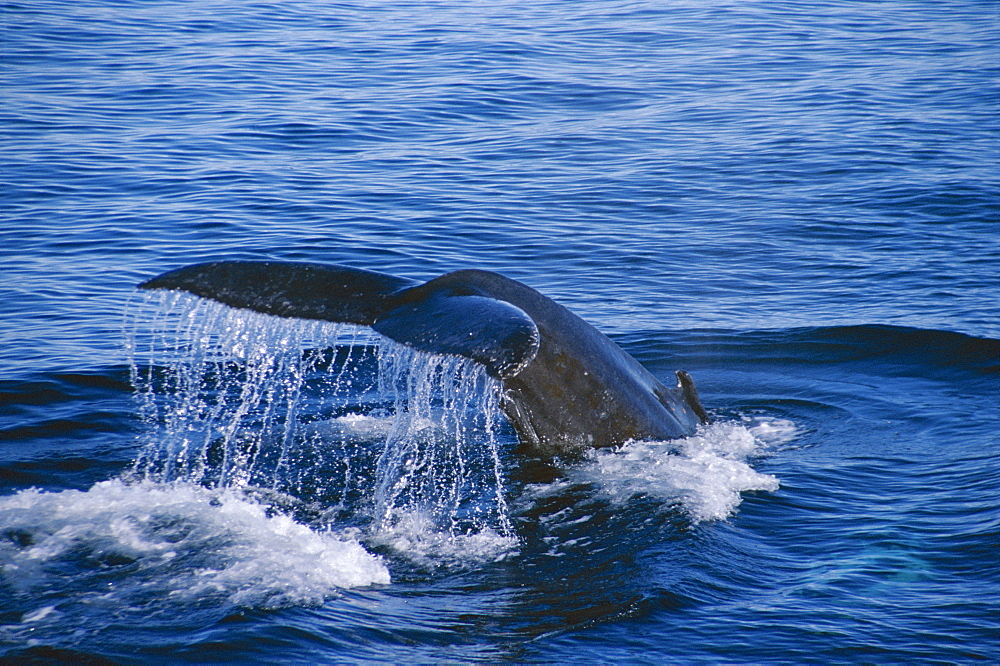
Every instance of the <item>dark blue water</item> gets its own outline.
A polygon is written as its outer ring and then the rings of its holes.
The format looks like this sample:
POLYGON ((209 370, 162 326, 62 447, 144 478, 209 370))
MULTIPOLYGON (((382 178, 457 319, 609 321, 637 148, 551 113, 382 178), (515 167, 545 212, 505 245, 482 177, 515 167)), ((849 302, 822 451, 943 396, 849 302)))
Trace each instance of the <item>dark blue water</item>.
POLYGON ((995 2, 727 2, 357 3, 69 2, 58 0, 0 6, 0 207, 0 401, 0 654, 15 660, 234 661, 972 662, 1000 660, 1000 89, 1000 13, 995 2), (472 369, 409 357, 339 333, 194 310, 193 327, 237 321, 259 345, 249 354, 230 339, 207 366, 193 346, 168 354, 169 318, 198 305, 158 305, 134 294, 134 284, 181 264, 224 258, 325 261, 423 279, 468 266, 499 271, 556 299, 608 334, 665 382, 678 367, 691 371, 716 424, 677 444, 641 443, 549 468, 516 460, 511 433, 486 402, 441 403, 440 395, 483 390, 472 369), (392 461, 399 451, 438 456, 413 476, 392 461), (413 377, 428 379, 438 399, 405 388, 413 377), (231 428, 196 451, 178 442, 231 428))

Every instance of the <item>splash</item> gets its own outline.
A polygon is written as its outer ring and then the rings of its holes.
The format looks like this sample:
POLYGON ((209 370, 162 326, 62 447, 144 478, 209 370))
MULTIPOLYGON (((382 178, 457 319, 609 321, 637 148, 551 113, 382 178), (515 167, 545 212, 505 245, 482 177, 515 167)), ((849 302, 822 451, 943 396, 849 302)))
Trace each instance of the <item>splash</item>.
POLYGON ((0 499, 0 538, 0 570, 20 600, 32 600, 23 611, 25 623, 40 621, 53 612, 65 612, 68 597, 78 604, 134 609, 160 606, 165 600, 183 604, 195 599, 218 598, 233 604, 271 607, 303 603, 317 603, 344 588, 390 583, 388 571, 380 558, 370 555, 351 534, 312 530, 232 490, 213 490, 187 483, 128 483, 111 479, 84 491, 41 492, 33 489, 0 499), (68 568, 75 573, 70 579, 64 575, 68 568))
MULTIPOLYGON (((158 293, 130 310, 125 330, 134 384, 140 397, 140 412, 147 426, 147 443, 133 468, 134 477, 158 481, 182 480, 210 487, 243 487, 253 484, 272 488, 294 485, 284 472, 293 458, 307 456, 302 438, 297 438, 300 412, 308 408, 303 390, 309 378, 314 385, 313 399, 331 398, 331 402, 347 403, 339 397, 352 391, 354 378, 347 368, 360 365, 372 351, 364 329, 316 321, 276 319, 177 293, 158 293)), ((365 404, 364 394, 355 396, 356 405, 365 404)))
POLYGON ((325 515, 345 516, 374 533, 397 533, 404 525, 417 525, 450 538, 485 533, 512 538, 500 456, 502 419, 496 402, 500 387, 479 365, 463 358, 426 354, 384 339, 366 328, 346 324, 282 319, 230 307, 175 292, 151 294, 131 311, 127 329, 128 348, 148 437, 130 478, 163 483, 181 481, 215 489, 262 489, 290 495, 326 507, 325 515))
POLYGON ((379 363, 380 391, 395 396, 392 425, 378 464, 374 497, 382 529, 392 528, 400 516, 422 512, 437 526, 446 523, 450 534, 468 534, 488 525, 494 525, 506 536, 512 533, 503 492, 504 484, 497 435, 500 427, 498 401, 499 387, 486 373, 482 366, 463 358, 428 355, 386 340, 380 348, 379 363), (468 496, 479 498, 474 502, 465 501, 468 496))
POLYGON ((758 472, 748 462, 761 456, 780 437, 791 437, 795 430, 788 421, 742 423, 722 422, 703 427, 693 436, 669 442, 632 441, 619 448, 591 452, 588 460, 570 470, 570 479, 575 482, 593 484, 603 496, 620 505, 637 495, 653 496, 668 504, 676 504, 695 522, 725 519, 734 513, 742 500, 742 491, 776 491, 780 484, 774 476, 758 472))

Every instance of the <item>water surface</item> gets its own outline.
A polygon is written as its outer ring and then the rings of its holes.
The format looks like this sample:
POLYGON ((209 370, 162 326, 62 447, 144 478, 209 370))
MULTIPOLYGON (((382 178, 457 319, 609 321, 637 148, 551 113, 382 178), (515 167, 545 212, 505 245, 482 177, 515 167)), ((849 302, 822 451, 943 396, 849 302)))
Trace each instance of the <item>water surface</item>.
POLYGON ((1000 656, 1000 560, 1000 261, 997 86, 1000 16, 991 2, 799 2, 364 3, 69 2, 54 0, 2 7, 0 428, 0 649, 6 657, 114 660, 796 662, 996 661, 1000 656), (153 361, 129 346, 145 303, 133 285, 173 267, 222 258, 320 261, 425 279, 462 267, 496 270, 541 290, 610 335, 664 382, 680 367, 691 372, 716 423, 679 444, 638 443, 553 467, 518 462, 510 429, 494 415, 488 388, 454 361, 402 358, 375 342, 279 321, 249 325, 267 336, 255 357, 219 351, 233 401, 217 403, 183 367, 197 367, 197 350, 153 361), (167 472, 184 435, 228 429, 167 472), (419 453, 434 476, 405 476, 387 450, 419 453), (486 402, 447 402, 457 385, 486 402), (239 392, 257 385, 273 391, 249 404, 239 392), (430 380, 429 394, 408 392, 412 377, 430 380), (345 360, 356 383, 336 383, 345 360))

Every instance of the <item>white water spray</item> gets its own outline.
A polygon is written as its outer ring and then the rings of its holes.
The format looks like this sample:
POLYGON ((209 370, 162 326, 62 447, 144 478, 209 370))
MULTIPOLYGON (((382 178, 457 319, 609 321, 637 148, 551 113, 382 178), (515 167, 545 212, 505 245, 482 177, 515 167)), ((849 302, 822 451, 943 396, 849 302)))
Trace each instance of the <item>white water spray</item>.
POLYGON ((216 489, 265 489, 337 509, 368 513, 373 531, 391 531, 419 516, 421 524, 453 536, 466 536, 486 530, 508 538, 512 533, 505 500, 499 434, 502 422, 497 404, 500 387, 478 364, 462 358, 423 353, 387 340, 365 328, 346 324, 276 318, 173 292, 155 292, 131 308, 127 324, 128 350, 149 438, 132 470, 133 478, 159 482, 182 481, 216 489))

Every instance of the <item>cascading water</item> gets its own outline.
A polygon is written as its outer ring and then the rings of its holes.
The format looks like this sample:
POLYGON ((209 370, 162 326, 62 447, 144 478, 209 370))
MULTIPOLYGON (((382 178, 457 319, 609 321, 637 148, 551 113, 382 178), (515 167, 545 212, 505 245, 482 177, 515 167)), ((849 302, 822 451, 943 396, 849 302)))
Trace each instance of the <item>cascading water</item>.
POLYGON ((393 416, 378 465, 374 498, 382 527, 391 527, 399 512, 429 512, 432 520, 454 532, 466 532, 478 526, 495 523, 505 535, 511 533, 503 491, 504 485, 497 435, 499 427, 497 397, 499 387, 478 364, 463 358, 429 355, 384 339, 379 347, 379 394, 394 395, 393 416))
POLYGON ((415 521, 438 535, 461 538, 485 532, 508 540, 513 535, 505 501, 500 449, 505 438, 497 400, 500 387, 478 364, 461 358, 428 354, 391 342, 363 327, 345 324, 276 318, 173 292, 146 294, 130 306, 126 324, 127 345, 148 439, 129 474, 134 481, 181 482, 288 498, 295 506, 313 508, 313 515, 363 525, 373 534, 389 533, 415 521))

